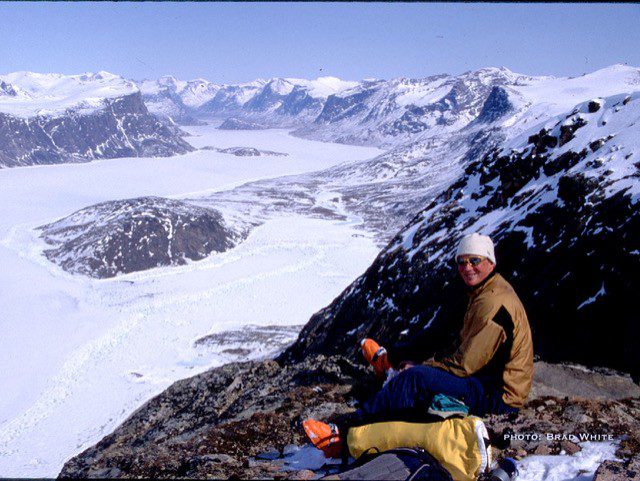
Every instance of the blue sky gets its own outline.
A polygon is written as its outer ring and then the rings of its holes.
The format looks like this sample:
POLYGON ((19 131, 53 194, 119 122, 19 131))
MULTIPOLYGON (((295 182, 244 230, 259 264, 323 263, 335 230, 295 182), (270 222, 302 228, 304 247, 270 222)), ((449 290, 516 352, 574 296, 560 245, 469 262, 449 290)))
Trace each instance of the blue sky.
POLYGON ((351 80, 366 78, 421 77, 439 73, 455 74, 488 66, 505 66, 521 74, 577 75, 619 62, 640 67, 640 4, 508 4, 462 3, 200 3, 176 2, 149 3, 93 2, 0 2, 0 73, 23 70, 69 74, 105 70, 135 79, 172 75, 184 79, 202 77, 218 83, 234 83, 277 76, 313 78, 329 75, 351 80))

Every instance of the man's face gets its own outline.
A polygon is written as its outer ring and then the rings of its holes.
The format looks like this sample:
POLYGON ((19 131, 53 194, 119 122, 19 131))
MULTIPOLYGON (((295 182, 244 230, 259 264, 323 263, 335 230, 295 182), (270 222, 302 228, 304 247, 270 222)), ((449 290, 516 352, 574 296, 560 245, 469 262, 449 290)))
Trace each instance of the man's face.
POLYGON ((467 286, 472 287, 484 281, 494 269, 495 265, 486 258, 475 255, 461 255, 456 259, 458 266, 458 271, 461 277, 467 286))

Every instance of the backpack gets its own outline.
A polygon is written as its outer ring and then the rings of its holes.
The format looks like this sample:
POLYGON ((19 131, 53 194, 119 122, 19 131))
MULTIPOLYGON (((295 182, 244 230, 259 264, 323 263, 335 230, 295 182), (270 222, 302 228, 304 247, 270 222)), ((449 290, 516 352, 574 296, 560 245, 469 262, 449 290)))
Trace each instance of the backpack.
POLYGON ((325 480, 379 480, 402 481, 453 481, 451 476, 434 457, 421 448, 398 448, 382 452, 368 453, 363 454, 347 471, 321 478, 325 480))

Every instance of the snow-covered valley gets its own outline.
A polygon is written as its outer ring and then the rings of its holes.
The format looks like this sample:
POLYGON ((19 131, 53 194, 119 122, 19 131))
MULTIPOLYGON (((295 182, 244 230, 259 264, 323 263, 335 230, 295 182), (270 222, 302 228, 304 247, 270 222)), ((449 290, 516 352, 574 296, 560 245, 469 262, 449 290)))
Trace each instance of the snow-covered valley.
POLYGON ((244 146, 289 154, 285 156, 240 157, 210 150, 200 150, 172 158, 125 158, 85 163, 15 168, 0 171, 0 201, 4 208, 0 221, 0 304, 3 308, 0 353, 2 395, 0 399, 0 476, 56 476, 66 459, 100 440, 146 400, 164 390, 172 382, 229 361, 263 356, 295 338, 299 326, 335 297, 372 262, 378 252, 372 234, 362 230, 361 219, 346 214, 345 220, 309 218, 282 212, 251 231, 249 237, 235 248, 180 267, 159 268, 102 280, 69 274, 42 257, 43 244, 34 228, 97 202, 155 194, 172 198, 192 198, 233 188, 246 182, 318 170, 344 162, 370 158, 380 153, 379 149, 332 144, 293 138, 284 130, 253 131, 222 131, 209 126, 187 128, 193 136, 186 138, 196 148, 211 146, 222 148, 244 146), (268 328, 273 342, 251 342, 249 333, 261 331, 258 326, 285 326, 268 328), (218 335, 218 343, 196 342, 207 335, 245 329, 249 337, 218 335))

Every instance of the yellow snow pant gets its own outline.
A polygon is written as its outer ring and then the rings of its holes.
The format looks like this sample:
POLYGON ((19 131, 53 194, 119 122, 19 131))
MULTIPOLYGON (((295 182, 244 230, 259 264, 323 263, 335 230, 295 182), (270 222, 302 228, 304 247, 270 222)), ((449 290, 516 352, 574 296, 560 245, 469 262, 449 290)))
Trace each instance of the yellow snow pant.
POLYGON ((443 467, 449 471, 455 481, 474 481, 487 469, 491 462, 491 454, 486 427, 480 418, 473 416, 462 418, 449 418, 442 421, 430 423, 387 422, 375 423, 352 428, 348 431, 347 442, 350 453, 356 459, 368 451, 380 452, 401 447, 409 448, 420 447, 429 453, 441 463, 443 467))

